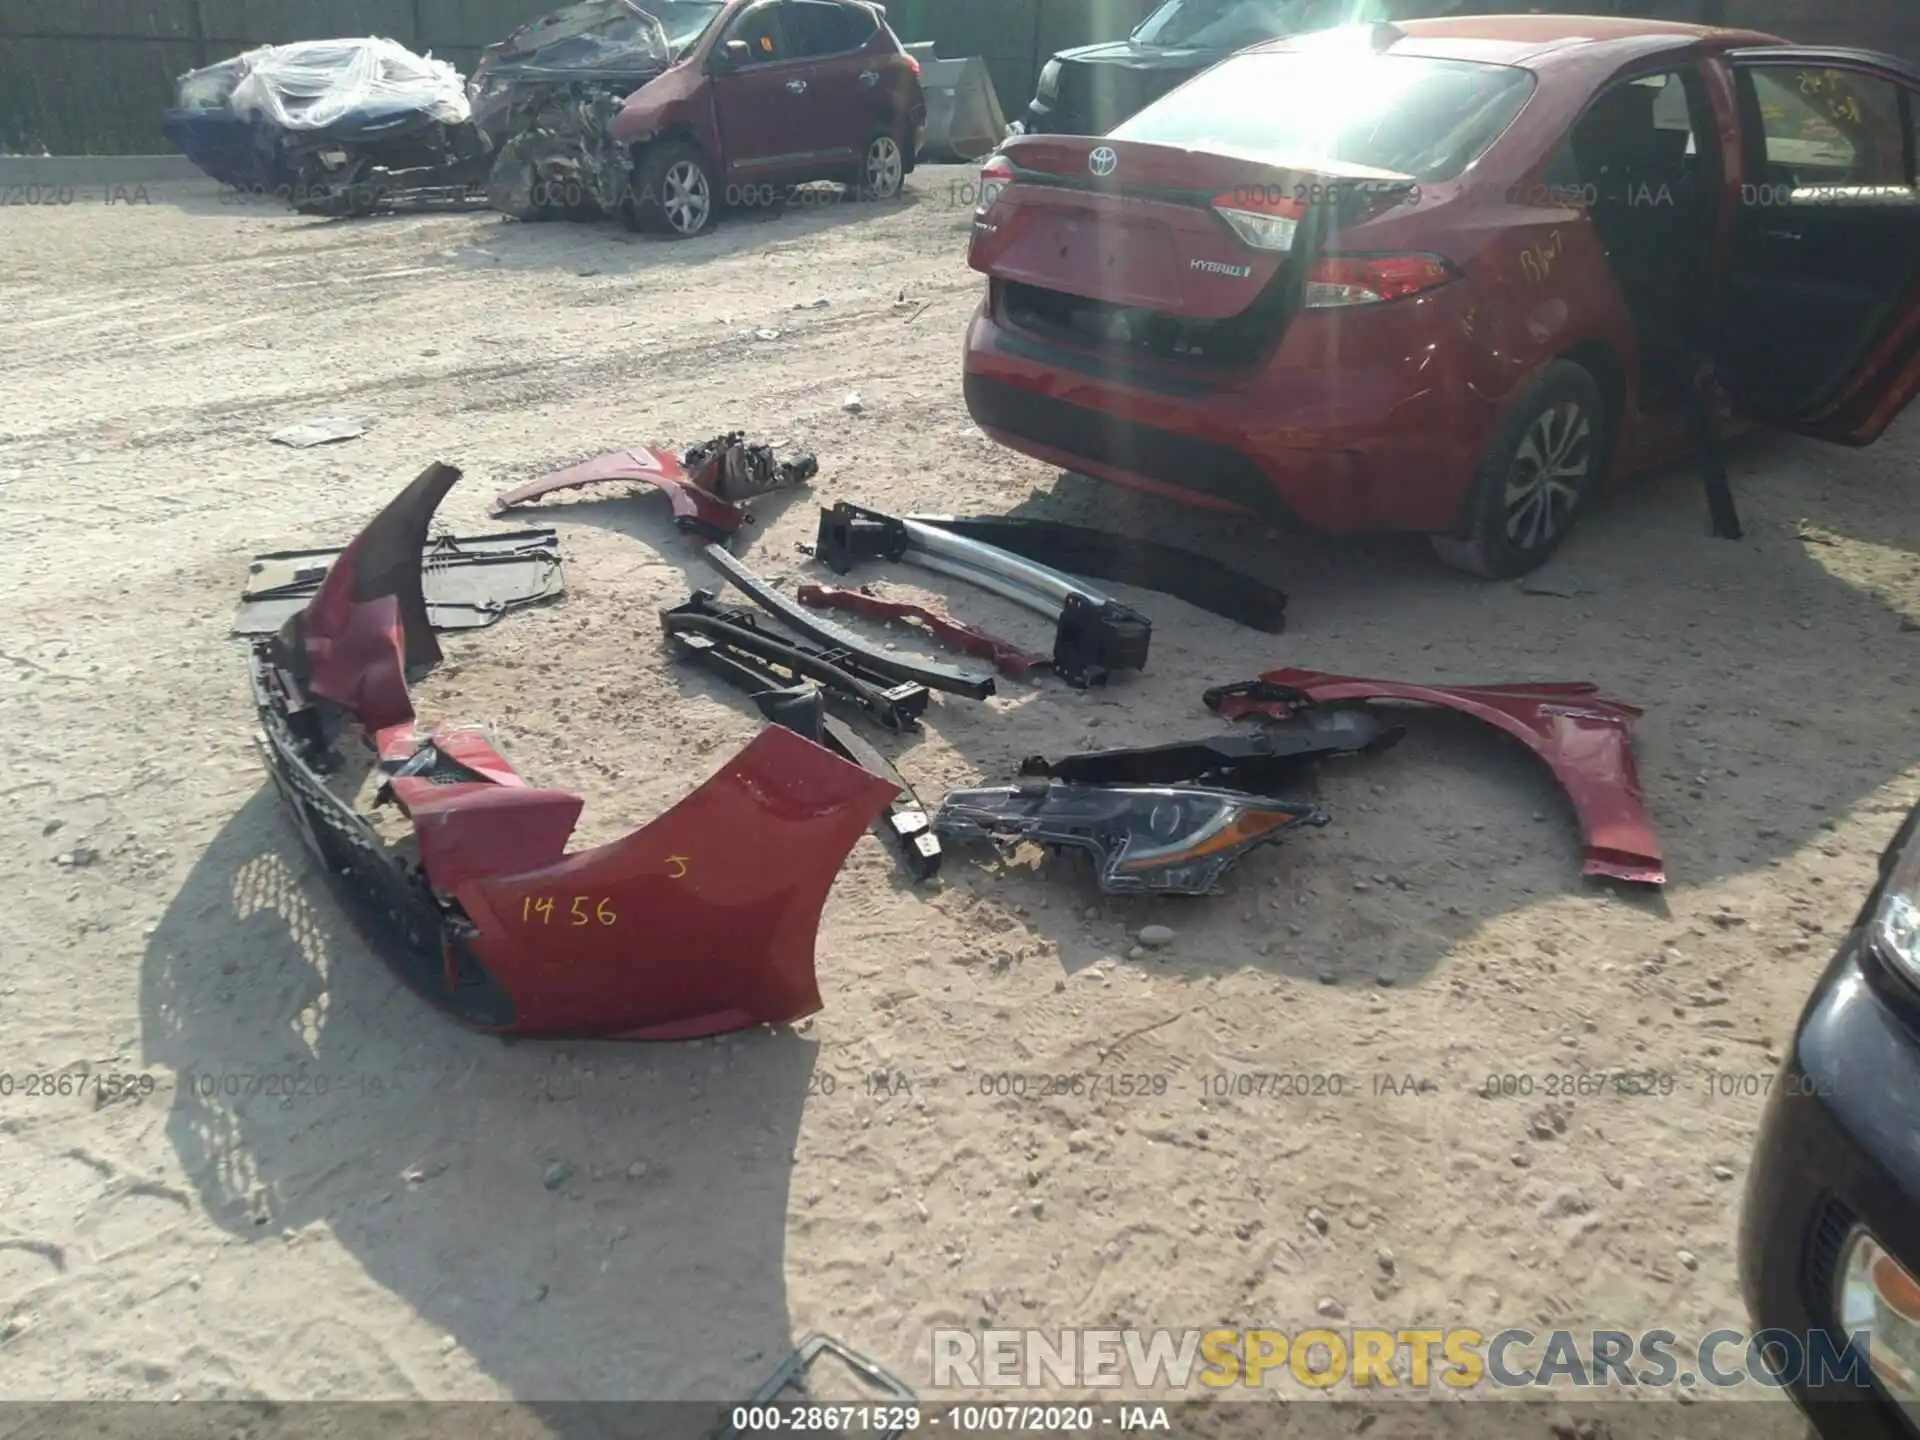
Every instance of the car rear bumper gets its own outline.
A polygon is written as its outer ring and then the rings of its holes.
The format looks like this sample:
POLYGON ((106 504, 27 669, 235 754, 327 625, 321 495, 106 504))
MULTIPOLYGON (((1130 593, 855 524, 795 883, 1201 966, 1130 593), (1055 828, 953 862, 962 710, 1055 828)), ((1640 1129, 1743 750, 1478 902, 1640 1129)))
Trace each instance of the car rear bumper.
MULTIPOLYGON (((1920 1161, 1912 1142, 1915 1107, 1920 1101, 1920 1037, 1904 1024, 1881 991, 1889 982, 1862 948, 1859 931, 1849 936, 1807 1003, 1790 1052, 1774 1080, 1756 1143, 1741 1220, 1739 1262, 1743 1291, 1756 1331, 1778 1328, 1804 1341, 1815 1332, 1827 1332, 1835 1349, 1845 1345, 1833 1296, 1844 1247, 1856 1226, 1863 1227, 1908 1270, 1920 1274, 1920 1161)), ((1874 1440, 1912 1440, 1919 1434, 1884 1395, 1838 1379, 1816 1386, 1803 1374, 1788 1387, 1825 1435, 1874 1440)))
MULTIPOLYGON (((1385 530, 1442 531, 1455 524, 1482 444, 1480 411, 1489 427, 1497 411, 1440 363, 1411 374, 1398 358, 1376 364, 1343 356, 1337 380, 1311 355, 1224 383, 1204 376, 1118 368, 1091 352, 1048 340, 996 320, 987 303, 969 327, 965 364, 965 394, 972 419, 995 441, 1047 463, 1207 509, 1254 515, 1274 525, 1335 534, 1385 530)), ((1384 351, 1397 357, 1417 352, 1397 343, 1384 351)))

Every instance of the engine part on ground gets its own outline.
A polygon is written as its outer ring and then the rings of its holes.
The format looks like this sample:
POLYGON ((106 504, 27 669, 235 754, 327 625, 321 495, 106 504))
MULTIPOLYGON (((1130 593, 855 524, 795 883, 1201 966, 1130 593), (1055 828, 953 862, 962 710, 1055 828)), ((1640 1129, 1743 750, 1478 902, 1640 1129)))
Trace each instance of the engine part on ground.
POLYGON ((1079 579, 997 547, 912 519, 904 519, 849 502, 822 509, 814 554, 831 569, 843 575, 863 559, 905 560, 937 573, 964 580, 1056 622, 1053 671, 1077 689, 1105 683, 1112 673, 1144 669, 1151 641, 1151 624, 1146 618, 1079 579))
POLYGON ((1100 889, 1107 894, 1209 895, 1222 893, 1227 872, 1251 849, 1275 843, 1296 826, 1324 826, 1329 816, 1320 808, 1214 788, 1085 785, 1053 780, 1031 780, 1019 786, 956 791, 947 796, 933 819, 936 832, 951 840, 1029 840, 1052 848, 1084 850, 1093 857, 1100 889))
POLYGON ((931 661, 905 660, 847 630, 827 622, 770 585, 719 544, 709 544, 703 553, 725 579, 791 630, 841 654, 838 664, 857 662, 861 671, 978 700, 995 694, 994 677, 960 670, 931 661))
POLYGON ((564 490, 615 482, 635 483, 654 487, 668 496, 678 529, 711 540, 728 538, 751 520, 751 514, 696 485, 678 457, 657 447, 641 447, 629 451, 615 452, 550 473, 500 494, 492 504, 495 515, 564 490))
POLYGON ((811 454, 800 455, 791 461, 778 461, 771 445, 746 442, 744 432, 732 432, 689 450, 683 457, 683 467, 694 485, 735 506, 751 498, 777 490, 793 488, 807 484, 818 475, 818 460, 811 454))
POLYGON ((908 520, 948 531, 1074 574, 1164 593, 1239 624, 1270 633, 1283 632, 1289 597, 1285 591, 1225 566, 1213 558, 1164 544, 1054 521, 1009 517, 958 517, 915 514, 908 520))
POLYGON ((821 648, 804 640, 767 633, 753 612, 720 605, 712 591, 696 591, 685 604, 662 611, 662 627, 670 637, 703 637, 709 644, 786 669, 792 677, 789 684, 808 679, 828 689, 833 695, 889 731, 913 730, 930 700, 928 689, 918 682, 903 681, 865 669, 861 656, 839 648, 821 648))
POLYGON ((708 633, 668 629, 669 640, 680 659, 696 665, 751 697, 765 718, 824 746, 897 788, 898 794, 873 829, 896 848, 908 870, 919 880, 930 880, 939 870, 943 851, 922 803, 898 770, 854 729, 826 711, 827 692, 814 680, 784 673, 758 656, 732 648, 708 633))
POLYGON ((1440 686, 1365 679, 1290 668, 1267 672, 1257 680, 1216 687, 1205 693, 1207 706, 1228 719, 1256 713, 1285 720, 1310 705, 1397 700, 1460 711, 1508 733, 1545 762, 1574 806, 1582 835, 1584 874, 1640 884, 1663 885, 1666 879, 1661 847, 1645 814, 1631 740, 1631 726, 1644 712, 1636 707, 1600 697, 1593 683, 1555 682, 1479 686, 1440 686))
POLYGON ((921 162, 975 164, 998 147, 1006 132, 1006 119, 985 60, 977 56, 960 59, 922 59, 920 80, 927 104, 927 134, 919 156, 921 162))
POLYGON ((839 1402, 834 1409, 858 1406, 863 1417, 872 1417, 870 1427, 863 1421, 861 1433, 872 1440, 900 1440, 918 1420, 915 1391, 873 1360, 822 1334, 809 1335, 745 1404, 732 1406, 729 1423, 715 1435, 714 1440, 748 1440, 760 1433, 760 1423, 743 1429, 740 1419, 766 1414, 774 1408, 799 1407, 795 1425, 822 1412, 822 1402, 839 1402), (824 1357, 838 1374, 832 1377, 815 1372, 824 1357))
POLYGON ((1308 764, 1330 756, 1382 752, 1404 738, 1404 729, 1358 707, 1309 707, 1256 733, 1223 735, 1157 746, 1082 752, 1053 762, 1037 756, 1022 762, 1023 778, 1048 778, 1083 784, 1152 786, 1194 784, 1265 795, 1298 782, 1308 764))
MULTIPOLYGON (((440 536, 430 539, 422 553, 423 591, 428 621, 436 632, 489 627, 513 610, 563 597, 565 584, 557 533, 549 529, 531 529, 470 537, 440 536)), ((293 615, 308 606, 342 552, 339 548, 267 552, 253 558, 231 633, 244 638, 275 633, 293 615)))
POLYGON ((980 629, 922 605, 883 598, 865 586, 858 590, 807 583, 796 591, 799 602, 812 608, 838 610, 889 623, 900 622, 922 629, 940 642, 969 656, 992 661, 1002 676, 1017 680, 1026 679, 1034 669, 1050 666, 1050 657, 1025 651, 980 629))
POLYGON ((249 653, 259 749, 269 774, 344 908, 399 979, 455 1021, 495 1034, 555 1038, 687 1039, 796 1020, 821 1008, 813 954, 821 910, 847 853, 895 795, 893 786, 782 726, 769 726, 717 773, 653 823, 605 846, 566 851, 584 800, 527 783, 483 727, 442 724, 421 736, 407 680, 441 659, 424 594, 420 563, 434 511, 461 473, 438 464, 425 470, 340 553, 309 603, 249 653), (347 748, 358 749, 384 777, 377 794, 411 820, 419 861, 407 860, 322 777, 345 767, 347 748))

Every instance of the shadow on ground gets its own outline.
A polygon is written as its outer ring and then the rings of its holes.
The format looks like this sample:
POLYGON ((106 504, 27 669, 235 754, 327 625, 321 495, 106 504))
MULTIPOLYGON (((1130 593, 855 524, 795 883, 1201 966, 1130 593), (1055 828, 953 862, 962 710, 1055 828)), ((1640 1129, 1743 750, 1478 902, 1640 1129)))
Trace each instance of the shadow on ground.
MULTIPOLYGON (((147 947, 141 991, 145 1050, 182 1081, 167 1130, 208 1214, 246 1244, 278 1249, 286 1232, 324 1225, 377 1282, 441 1330, 509 1393, 522 1400, 732 1399, 743 1375, 771 1371, 791 1347, 783 1269, 789 1174, 816 1047, 797 1033, 752 1033, 727 1042, 666 1046, 508 1044, 463 1032, 437 1017, 365 952, 265 786, 217 835, 168 910, 147 947), (263 1076, 291 1096, 262 1094, 263 1076)), ((570 1411, 569 1432, 589 1418, 570 1411)))

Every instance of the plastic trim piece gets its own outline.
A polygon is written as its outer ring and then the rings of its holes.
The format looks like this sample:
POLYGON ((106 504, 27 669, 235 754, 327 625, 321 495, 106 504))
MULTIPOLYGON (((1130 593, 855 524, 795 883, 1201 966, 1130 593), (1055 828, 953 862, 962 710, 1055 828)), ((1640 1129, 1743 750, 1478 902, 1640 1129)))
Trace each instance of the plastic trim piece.
POLYGON ((1053 670, 1078 689, 1105 683, 1112 673, 1144 669, 1152 637, 1148 619, 1080 580, 1002 549, 913 520, 905 520, 846 501, 822 509, 814 554, 823 564, 843 575, 863 559, 907 560, 931 571, 962 579, 1056 622, 1053 670))
POLYGON ((1288 593, 1204 556, 1160 543, 1134 539, 1060 522, 1012 517, 956 517, 919 514, 907 517, 908 522, 938 529, 1078 574, 1164 593, 1234 622, 1269 633, 1284 631, 1288 593))
POLYGON ((858 660, 863 668, 880 675, 977 700, 986 699, 995 693, 994 677, 963 671, 929 661, 905 661, 849 631, 817 617, 797 602, 780 593, 719 544, 709 544, 702 553, 724 578, 766 611, 797 632, 858 660))

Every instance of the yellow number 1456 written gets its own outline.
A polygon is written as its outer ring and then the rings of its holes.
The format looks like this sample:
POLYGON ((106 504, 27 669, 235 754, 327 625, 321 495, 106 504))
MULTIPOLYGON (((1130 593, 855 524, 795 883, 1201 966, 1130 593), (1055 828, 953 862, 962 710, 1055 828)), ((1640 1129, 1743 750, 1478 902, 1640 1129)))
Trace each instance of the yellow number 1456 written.
MULTIPOLYGON (((597 923, 604 926, 614 926, 617 922, 617 915, 610 903, 610 898, 575 895, 566 907, 558 911, 563 921, 577 927, 597 923)), ((526 896, 523 901, 522 922, 532 923, 536 918, 543 924, 553 924, 556 911, 556 898, 551 896, 526 896)))

